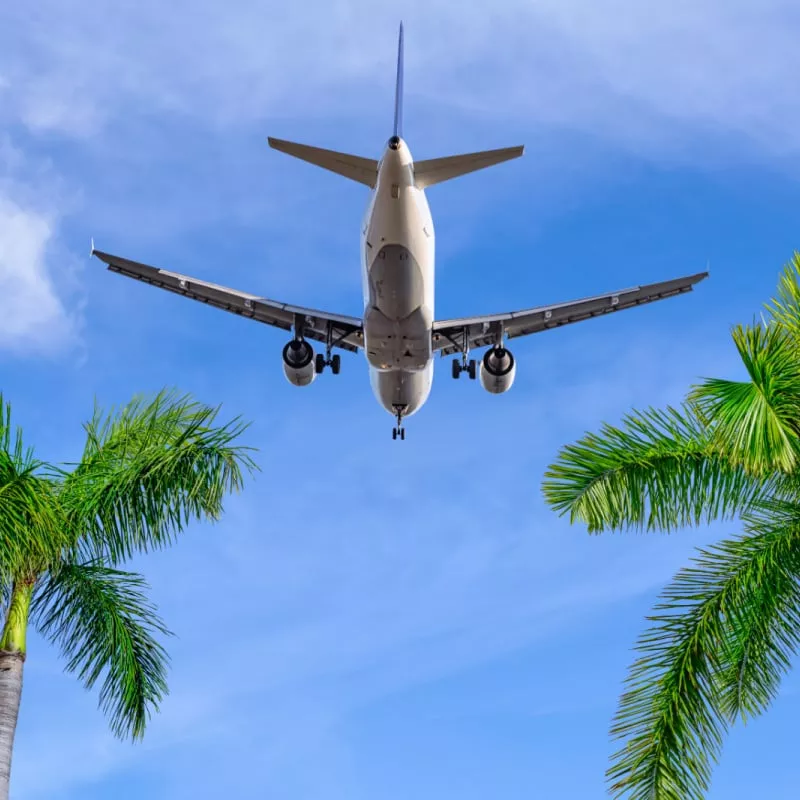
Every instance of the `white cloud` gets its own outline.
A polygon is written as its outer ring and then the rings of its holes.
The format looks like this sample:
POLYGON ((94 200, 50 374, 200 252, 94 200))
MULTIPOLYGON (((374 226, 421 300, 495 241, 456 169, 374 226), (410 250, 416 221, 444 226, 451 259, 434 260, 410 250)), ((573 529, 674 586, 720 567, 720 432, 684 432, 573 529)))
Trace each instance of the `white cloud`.
POLYGON ((26 154, 9 136, 0 136, 0 354, 19 356, 33 355, 50 356, 60 354, 79 343, 82 320, 82 305, 79 280, 80 264, 65 245, 61 235, 62 220, 73 211, 79 200, 79 194, 68 189, 49 159, 43 156, 26 154))
MULTIPOLYGON (((269 132, 369 154, 376 150, 389 123, 398 7, 354 0, 331 4, 270 6, 250 0, 161 3, 125 1, 89 9, 78 0, 41 0, 36 16, 11 6, 0 12, 0 121, 19 133, 27 151, 70 142, 57 163, 65 185, 90 189, 75 221, 80 242, 95 234, 109 248, 160 264, 165 241, 220 225, 234 244, 240 231, 257 231, 263 291, 282 296, 290 289, 306 298, 315 287, 325 296, 357 285, 356 271, 311 268, 323 248, 331 262, 357 259, 347 235, 363 209, 363 197, 336 179, 268 151, 262 137, 269 132), (320 224, 308 232, 307 215, 319 214, 320 224)), ((743 0, 670 3, 654 9, 632 0, 593 4, 585 0, 500 0, 491 13, 442 0, 413 0, 401 8, 407 27, 407 125, 415 153, 424 158, 454 149, 527 141, 530 155, 522 162, 481 176, 484 193, 443 186, 431 200, 441 228, 440 262, 471 241, 474 220, 488 200, 512 185, 525 185, 526 212, 542 224, 565 197, 575 200, 575 184, 597 173, 603 161, 581 144, 580 153, 565 153, 564 134, 574 132, 652 158, 690 158, 701 163, 737 156, 785 155, 800 146, 800 112, 790 103, 800 55, 794 45, 796 21, 787 0, 765 0, 757 9, 743 0)), ((26 230, 48 235, 35 266, 3 266, 18 298, 29 348, 42 350, 46 341, 62 340, 68 316, 80 316, 49 280, 62 269, 47 271, 66 210, 49 200, 52 187, 23 173, 2 196, 31 217, 26 230)), ((234 245, 221 255, 234 263, 224 270, 232 285, 252 288, 252 253, 245 259, 234 245)), ((201 241, 184 268, 223 283, 218 265, 202 262, 206 243, 201 241)))
MULTIPOLYGON (((0 193, 0 349, 15 354, 25 353, 46 354, 60 351, 74 341, 76 320, 66 309, 58 293, 51 274, 54 238, 54 224, 51 218, 39 211, 18 205, 13 199, 0 193)), ((67 272, 70 266, 70 257, 62 253, 61 267, 67 272)))
MULTIPOLYGON (((414 0, 401 8, 407 25, 408 93, 444 105, 457 105, 485 116, 516 118, 520 123, 596 134, 650 152, 671 149, 687 134, 742 137, 759 151, 786 154, 800 146, 797 108, 790 103, 800 59, 794 44, 799 23, 789 0, 765 0, 757 5, 743 0, 681 0, 655 8, 630 0, 594 4, 585 0, 500 0, 488 16, 480 6, 470 9, 441 0, 414 0)), ((177 2, 172 4, 123 2, 87 10, 81 3, 45 0, 37 17, 7 10, 0 70, 6 77, 9 108, 32 129, 84 135, 154 114, 174 115, 192 125, 248 125, 269 117, 321 117, 344 106, 345 115, 379 101, 388 107, 399 7, 356 0, 334 4, 276 7, 246 0, 223 4, 177 2)))

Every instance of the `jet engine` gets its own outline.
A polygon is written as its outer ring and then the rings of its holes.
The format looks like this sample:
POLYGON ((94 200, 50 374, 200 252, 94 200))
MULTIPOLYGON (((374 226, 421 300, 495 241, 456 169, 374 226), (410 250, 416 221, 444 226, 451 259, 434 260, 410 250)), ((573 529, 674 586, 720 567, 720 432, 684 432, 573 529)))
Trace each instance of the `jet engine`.
POLYGON ((504 393, 510 389, 514 381, 516 369, 516 363, 511 351, 499 346, 495 346, 486 351, 481 361, 480 370, 480 381, 485 390, 494 394, 504 393))
POLYGON ((292 340, 283 348, 282 357, 285 376, 290 383, 296 386, 305 386, 311 384, 316 377, 313 348, 305 340, 292 340))

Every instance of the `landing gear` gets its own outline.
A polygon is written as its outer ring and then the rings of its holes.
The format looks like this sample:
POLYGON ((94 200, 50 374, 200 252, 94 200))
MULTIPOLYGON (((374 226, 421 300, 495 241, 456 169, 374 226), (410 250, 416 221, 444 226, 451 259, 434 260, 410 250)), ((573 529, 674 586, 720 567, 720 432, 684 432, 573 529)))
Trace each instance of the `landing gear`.
POLYGON ((452 363, 452 377, 457 380, 462 372, 467 372, 471 380, 475 380, 477 375, 477 365, 475 360, 473 359, 468 360, 466 354, 463 354, 461 360, 455 358, 452 363))
MULTIPOLYGON (((462 372, 467 372, 471 380, 475 380, 477 376, 477 365, 475 360, 469 358, 469 331, 467 327, 462 329, 461 337, 461 359, 455 358, 452 363, 452 378, 457 380, 462 372)), ((456 340, 452 342, 458 346, 456 340)))
POLYGON ((402 424, 402 420, 406 407, 407 406, 394 406, 396 413, 397 426, 393 428, 392 435, 393 440, 400 438, 401 440, 405 440, 405 430, 402 424))
POLYGON ((339 354, 331 356, 329 350, 325 355, 321 354, 317 354, 315 360, 315 372, 320 375, 324 370, 326 366, 330 366, 332 374, 337 375, 340 373, 341 365, 341 358, 339 354))
POLYGON ((315 372, 320 375, 327 365, 331 367, 331 372, 335 375, 340 374, 341 364, 341 357, 337 354, 331 356, 332 347, 340 340, 334 342, 333 337, 333 326, 329 323, 327 328, 326 347, 325 355, 317 354, 315 361, 315 372))

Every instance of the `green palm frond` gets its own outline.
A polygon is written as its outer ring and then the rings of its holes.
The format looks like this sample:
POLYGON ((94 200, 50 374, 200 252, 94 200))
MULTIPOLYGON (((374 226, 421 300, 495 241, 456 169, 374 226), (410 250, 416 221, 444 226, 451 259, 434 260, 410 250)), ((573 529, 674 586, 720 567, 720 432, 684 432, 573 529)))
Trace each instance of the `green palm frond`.
POLYGON ((680 409, 635 411, 625 417, 622 428, 604 424, 599 434, 588 433, 577 443, 564 447, 544 477, 543 490, 546 501, 560 514, 569 513, 571 522, 578 520, 586 523, 590 532, 627 528, 672 530, 692 524, 731 517, 748 509, 764 495, 775 492, 777 480, 755 478, 721 454, 712 431, 692 406, 686 404, 680 409))
POLYGON ((612 736, 626 740, 623 746, 613 757, 608 776, 613 796, 638 800, 702 800, 709 783, 712 764, 719 754, 722 737, 735 714, 761 710, 773 695, 780 676, 799 641, 797 578, 800 573, 800 523, 796 514, 791 526, 766 524, 766 517, 748 517, 746 534, 700 551, 689 568, 681 570, 665 592, 648 629, 636 645, 642 657, 632 666, 612 729, 612 736))
POLYGON ((720 708, 731 721, 739 718, 745 720, 764 711, 776 696, 782 676, 788 671, 800 637, 800 508, 797 504, 780 501, 767 501, 745 517, 747 537, 741 540, 722 544, 731 548, 731 558, 743 559, 749 557, 760 559, 758 569, 742 603, 730 603, 723 611, 725 619, 725 638, 722 644, 720 670, 717 681, 720 708), (768 548, 772 539, 776 546, 760 553, 764 547, 768 548))
POLYGON ((795 252, 791 261, 785 265, 780 277, 777 296, 765 305, 770 318, 790 334, 795 342, 800 344, 800 253, 795 252))
POLYGON ((67 540, 63 518, 55 484, 43 473, 43 464, 34 457, 32 450, 24 447, 21 429, 12 427, 10 403, 5 403, 0 393, 0 579, 4 583, 32 563, 50 563, 58 557, 67 540))
POLYGON ((87 443, 83 458, 72 473, 64 473, 62 500, 70 515, 72 529, 82 537, 82 553, 106 557, 114 564, 131 556, 134 551, 143 551, 168 545, 191 519, 217 519, 221 515, 224 495, 242 487, 244 471, 257 468, 248 453, 253 449, 235 445, 235 441, 247 427, 237 419, 223 425, 213 425, 219 410, 163 391, 151 401, 135 400, 118 413, 102 417, 98 412, 86 427, 87 443))
POLYGON ((100 563, 74 564, 67 564, 47 575, 36 593, 32 610, 40 632, 60 647, 68 661, 66 669, 76 674, 88 690, 104 675, 100 696, 100 707, 109 717, 112 730, 118 737, 142 738, 147 721, 167 693, 166 674, 169 661, 166 652, 154 636, 170 634, 143 593, 146 583, 141 576, 108 568, 100 563))
POLYGON ((800 364, 796 345, 781 326, 771 325, 736 326, 731 334, 751 381, 743 382, 708 378, 691 392, 688 400, 697 406, 702 416, 713 423, 717 445, 733 460, 753 474, 766 474, 775 470, 788 472, 796 468, 800 451, 798 424, 800 420, 800 364))

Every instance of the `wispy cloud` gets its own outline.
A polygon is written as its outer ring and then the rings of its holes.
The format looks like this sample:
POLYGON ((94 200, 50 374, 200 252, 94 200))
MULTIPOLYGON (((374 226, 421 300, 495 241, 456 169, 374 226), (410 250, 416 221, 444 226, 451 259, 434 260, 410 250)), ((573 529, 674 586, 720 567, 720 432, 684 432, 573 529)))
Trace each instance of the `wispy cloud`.
MULTIPOLYGON (((377 152, 390 119, 397 6, 376 7, 365 0, 269 9, 253 0, 164 4, 126 1, 90 9, 77 0, 42 0, 35 14, 10 6, 0 14, 0 119, 24 147, 26 161, 55 146, 60 154, 54 174, 74 201, 76 239, 83 244, 93 234, 104 246, 180 269, 182 253, 200 275, 250 289, 254 247, 268 292, 352 289, 348 271, 334 267, 358 259, 347 233, 355 231, 364 200, 358 188, 266 150, 267 131, 368 154, 377 152), (209 251, 203 232, 227 225, 228 248, 218 248, 219 265, 199 256, 209 251), (316 213, 325 221, 310 231, 305 221, 316 213), (159 245, 151 256, 148 241, 159 245)), ((407 25, 407 111, 418 156, 526 140, 529 154, 523 162, 482 175, 482 194, 443 186, 433 200, 446 235, 440 240, 442 261, 472 241, 470 220, 484 212, 487 196, 507 191, 511 180, 527 182, 526 205, 533 216, 603 167, 606 147, 661 160, 678 158, 708 166, 731 159, 782 157, 797 151, 800 116, 791 102, 799 58, 793 35, 796 12, 789 0, 766 0, 756 9, 745 0, 671 3, 653 11, 632 0, 604 3, 503 0, 488 14, 439 0, 413 0, 401 9, 407 25)), ((3 192, 4 235, 17 243, 13 258, 4 238, 3 273, 16 314, 7 317, 5 337, 41 351, 64 336, 76 306, 47 280, 62 273, 65 241, 59 237, 66 209, 52 201, 52 187, 23 173, 3 192)))
MULTIPOLYGON (((409 93, 483 113, 592 132, 646 148, 663 148, 677 131, 743 136, 758 148, 777 153, 793 152, 799 142, 790 97, 798 61, 793 31, 798 22, 796 6, 788 0, 767 0, 762 3, 682 0, 653 10, 631 0, 595 5, 578 0, 501 1, 489 16, 477 7, 472 11, 438 0, 422 3, 417 0, 403 6, 409 34, 409 93)), ((34 16, 14 10, 4 11, 4 53, 0 66, 5 82, 6 108, 31 129, 84 136, 131 118, 161 114, 185 119, 188 125, 242 126, 271 117, 313 117, 363 106, 364 98, 390 86, 397 12, 394 6, 376 7, 365 0, 314 6, 314 14, 300 13, 245 0, 222 6, 212 3, 119 3, 87 12, 81 3, 47 1, 34 16)))
POLYGON ((55 196, 62 191, 55 180, 49 182, 49 194, 47 190, 47 173, 31 175, 26 158, 6 139, 0 141, 0 351, 17 355, 49 355, 62 352, 75 343, 80 323, 79 309, 75 305, 67 306, 64 298, 76 290, 76 261, 57 238, 59 215, 55 207, 55 196))

